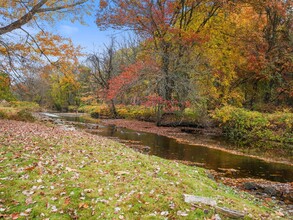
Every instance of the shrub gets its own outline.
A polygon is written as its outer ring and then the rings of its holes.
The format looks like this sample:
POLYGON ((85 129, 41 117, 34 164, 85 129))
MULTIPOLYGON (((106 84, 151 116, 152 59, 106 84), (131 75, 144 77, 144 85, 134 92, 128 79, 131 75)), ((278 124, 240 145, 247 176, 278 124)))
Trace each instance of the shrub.
POLYGON ((100 114, 97 112, 91 112, 90 115, 92 118, 100 118, 100 114))
MULTIPOLYGON (((153 109, 148 107, 131 105, 126 106, 124 105, 116 105, 116 109, 118 118, 132 119, 145 120, 152 120, 155 118, 155 114, 153 109)), ((89 113, 93 118, 108 117, 112 117, 112 113, 111 110, 108 105, 104 104, 100 104, 102 105, 88 105, 82 106, 78 108, 78 111, 83 112, 89 113)))
POLYGON ((293 120, 293 114, 288 112, 279 112, 271 114, 266 113, 262 113, 255 111, 249 111, 242 108, 238 108, 230 106, 226 106, 216 110, 211 116, 218 121, 224 132, 229 138, 236 142, 246 144, 251 144, 256 141, 274 141, 284 143, 293 143, 293 132, 292 128, 293 120))
POLYGON ((123 105, 118 105, 117 108, 118 117, 122 118, 131 119, 144 120, 148 121, 154 119, 155 117, 155 113, 153 109, 148 107, 132 105, 125 106, 123 105))
POLYGON ((78 111, 78 106, 73 105, 69 105, 68 108, 69 113, 70 112, 74 112, 78 111))
POLYGON ((28 121, 32 122, 36 120, 35 119, 32 114, 31 112, 26 109, 23 109, 21 110, 14 115, 11 116, 10 119, 18 120, 19 121, 28 121))
POLYGON ((210 119, 209 115, 208 114, 206 109, 204 108, 198 107, 200 108, 188 108, 184 109, 183 114, 183 119, 186 121, 193 122, 200 125, 205 125, 209 123, 210 119))
POLYGON ((4 119, 9 117, 8 116, 5 112, 1 111, 0 112, 0 119, 4 119))
POLYGON ((12 101, 11 104, 11 106, 16 108, 23 109, 31 111, 39 111, 40 109, 40 108, 39 104, 35 103, 35 102, 19 101, 12 101))
POLYGON ((79 113, 80 112, 89 113, 89 114, 93 112, 97 107, 96 105, 84 105, 78 108, 79 113))
POLYGON ((102 105, 98 105, 90 106, 92 105, 87 106, 83 106, 78 109, 80 111, 88 113, 94 118, 107 117, 111 117, 111 113, 112 114, 110 109, 107 105, 103 104, 102 105))

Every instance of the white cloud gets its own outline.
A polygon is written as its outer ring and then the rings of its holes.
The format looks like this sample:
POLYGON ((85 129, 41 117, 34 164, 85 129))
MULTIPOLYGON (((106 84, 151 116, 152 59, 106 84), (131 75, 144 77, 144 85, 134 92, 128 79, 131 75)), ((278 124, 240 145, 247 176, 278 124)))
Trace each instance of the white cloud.
POLYGON ((78 32, 78 28, 73 26, 65 25, 60 25, 59 29, 61 33, 62 34, 67 35, 71 35, 77 32, 78 32))

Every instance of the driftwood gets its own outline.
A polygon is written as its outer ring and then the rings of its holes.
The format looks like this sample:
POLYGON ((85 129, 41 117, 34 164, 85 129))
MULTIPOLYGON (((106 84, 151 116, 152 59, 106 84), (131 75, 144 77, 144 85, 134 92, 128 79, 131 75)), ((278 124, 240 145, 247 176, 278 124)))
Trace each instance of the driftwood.
POLYGON ((245 215, 246 214, 235 210, 233 210, 223 207, 220 207, 216 206, 215 208, 216 212, 221 213, 221 214, 226 216, 230 218, 244 218, 245 215))
POLYGON ((215 211, 227 217, 232 218, 243 218, 245 215, 246 214, 239 211, 230 209, 225 207, 221 207, 217 206, 217 204, 216 200, 212 199, 212 198, 196 196, 192 195, 184 194, 184 201, 187 203, 200 203, 204 205, 208 205, 209 206, 214 207, 215 211))
POLYGON ((196 196, 192 195, 184 194, 184 201, 187 203, 201 203, 205 205, 214 206, 218 205, 217 204, 217 202, 213 199, 205 197, 196 196))

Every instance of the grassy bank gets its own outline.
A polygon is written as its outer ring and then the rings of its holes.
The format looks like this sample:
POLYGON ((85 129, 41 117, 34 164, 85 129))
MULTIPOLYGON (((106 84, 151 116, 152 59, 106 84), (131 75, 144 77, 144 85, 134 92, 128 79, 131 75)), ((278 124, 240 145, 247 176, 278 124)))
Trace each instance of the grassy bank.
POLYGON ((32 102, 16 101, 13 101, 9 102, 1 102, 0 105, 0 119, 8 119, 22 121, 35 121, 35 119, 32 114, 32 112, 34 112, 41 111, 41 107, 36 103, 32 102))
POLYGON ((0 216, 10 219, 24 218, 77 219, 176 219, 208 219, 213 217, 215 213, 214 208, 200 204, 192 205, 184 202, 182 194, 189 194, 213 198, 217 201, 218 206, 238 210, 246 213, 246 218, 261 219, 275 219, 279 213, 271 207, 266 207, 262 202, 247 194, 236 192, 225 186, 221 185, 206 177, 205 170, 200 168, 187 166, 155 157, 140 154, 117 143, 110 140, 82 132, 76 131, 64 131, 59 128, 32 123, 16 121, 0 120, 1 174, 0 178, 1 182, 0 189, 1 196, 0 205, 0 216))

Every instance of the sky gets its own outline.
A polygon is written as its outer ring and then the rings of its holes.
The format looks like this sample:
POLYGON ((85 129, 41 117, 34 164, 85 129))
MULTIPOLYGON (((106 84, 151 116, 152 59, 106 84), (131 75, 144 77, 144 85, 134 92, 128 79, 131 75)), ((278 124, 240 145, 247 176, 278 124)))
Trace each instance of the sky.
MULTIPOLYGON (((73 23, 66 19, 58 21, 57 24, 49 25, 45 22, 39 22, 40 26, 44 25, 45 29, 55 34, 60 35, 64 37, 71 38, 74 45, 82 47, 82 52, 87 53, 99 52, 103 51, 104 47, 110 43, 111 37, 115 37, 116 41, 122 41, 123 37, 127 37, 130 33, 125 31, 109 29, 101 31, 95 23, 95 10, 94 8, 92 15, 84 15, 84 20, 87 25, 83 25, 78 22, 73 23)), ((34 26, 24 25, 24 29, 33 35, 39 33, 40 29, 34 26)), ((12 35, 8 36, 8 37, 12 38, 18 35, 23 36, 27 35, 18 29, 17 29, 12 32, 12 35)), ((0 15, 0 25, 3 20, 0 15)))
POLYGON ((71 38, 73 42, 76 46, 79 45, 83 47, 83 51, 88 53, 97 52, 102 50, 105 44, 109 44, 111 40, 112 35, 117 41, 121 40, 123 36, 127 36, 127 33, 124 31, 111 29, 103 31, 99 30, 99 29, 95 23, 95 15, 85 16, 85 21, 88 25, 82 25, 79 23, 72 23, 68 21, 63 21, 58 24, 54 29, 62 36, 71 38))

